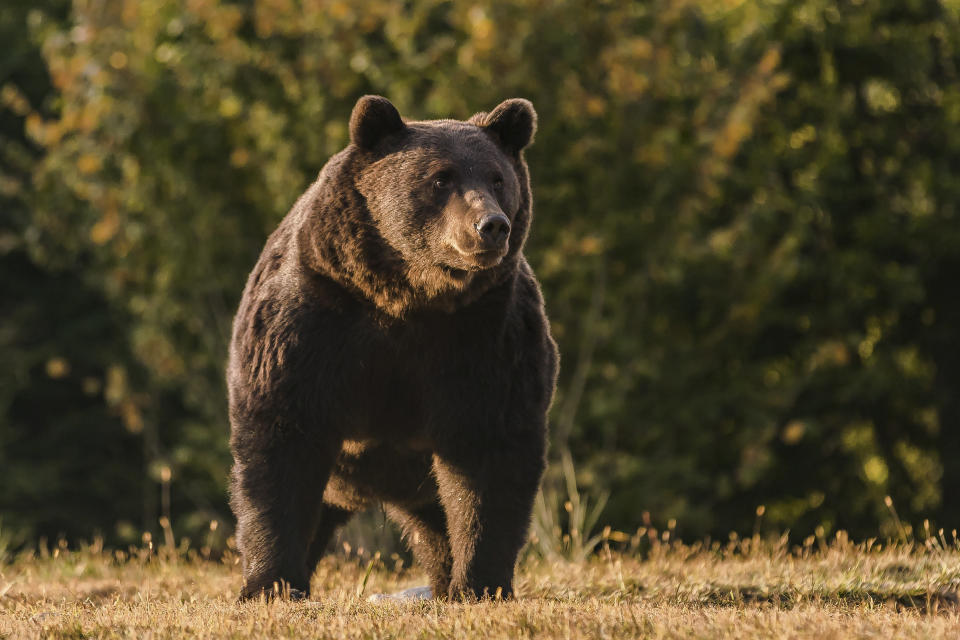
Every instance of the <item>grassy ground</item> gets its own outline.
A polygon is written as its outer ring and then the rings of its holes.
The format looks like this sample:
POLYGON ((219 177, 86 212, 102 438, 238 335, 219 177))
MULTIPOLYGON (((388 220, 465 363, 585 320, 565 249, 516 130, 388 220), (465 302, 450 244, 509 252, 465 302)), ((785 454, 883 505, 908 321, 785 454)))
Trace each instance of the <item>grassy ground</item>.
POLYGON ((282 637, 349 638, 627 638, 751 638, 776 637, 857 638, 960 638, 960 553, 956 545, 932 539, 924 545, 853 545, 841 538, 827 542, 810 540, 800 549, 752 539, 711 547, 656 543, 639 552, 602 552, 586 563, 526 559, 518 571, 519 600, 468 605, 428 602, 401 604, 367 604, 370 593, 396 590, 424 582, 418 571, 353 555, 326 558, 313 578, 314 602, 237 605, 234 599, 241 579, 235 557, 228 555, 222 562, 206 561, 193 554, 157 554, 145 549, 113 554, 93 548, 21 556, 0 567, 0 637, 249 638, 282 637))

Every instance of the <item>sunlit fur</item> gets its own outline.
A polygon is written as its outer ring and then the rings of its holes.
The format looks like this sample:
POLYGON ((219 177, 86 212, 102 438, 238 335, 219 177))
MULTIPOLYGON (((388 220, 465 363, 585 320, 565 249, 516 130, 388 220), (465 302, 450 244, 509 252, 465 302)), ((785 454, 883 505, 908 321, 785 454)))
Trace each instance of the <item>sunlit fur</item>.
POLYGON ((547 412, 554 390, 558 357, 550 334, 539 287, 522 253, 531 218, 530 182, 522 150, 532 139, 537 117, 527 100, 510 100, 467 121, 404 122, 386 99, 368 96, 359 101, 350 120, 351 144, 329 162, 270 238, 248 281, 234 324, 228 371, 233 456, 231 502, 238 520, 237 541, 243 557, 243 598, 276 592, 306 596, 311 573, 335 528, 353 512, 380 501, 399 524, 438 596, 470 599, 496 593, 512 594, 514 565, 528 530, 533 500, 544 466, 547 412), (510 230, 503 245, 492 245, 477 237, 476 220, 492 212, 508 217, 510 230))

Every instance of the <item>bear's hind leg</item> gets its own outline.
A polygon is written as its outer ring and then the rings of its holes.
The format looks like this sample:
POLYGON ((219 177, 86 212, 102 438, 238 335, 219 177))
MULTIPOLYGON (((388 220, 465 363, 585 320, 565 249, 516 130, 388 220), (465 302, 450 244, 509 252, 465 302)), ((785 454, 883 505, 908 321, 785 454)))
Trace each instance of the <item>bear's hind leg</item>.
POLYGON ((447 532, 446 517, 438 502, 431 502, 423 506, 415 507, 387 504, 387 515, 400 526, 404 537, 413 552, 416 561, 429 576, 430 584, 434 598, 446 597, 450 585, 452 566, 452 556, 447 532))
POLYGON ((276 597, 305 598, 309 593, 309 582, 314 566, 307 566, 310 544, 321 524, 322 493, 333 464, 333 456, 324 454, 318 447, 299 438, 292 438, 255 450, 248 450, 237 456, 232 475, 231 503, 238 521, 237 544, 242 555, 244 584, 240 596, 242 600, 264 596, 269 599, 276 597))

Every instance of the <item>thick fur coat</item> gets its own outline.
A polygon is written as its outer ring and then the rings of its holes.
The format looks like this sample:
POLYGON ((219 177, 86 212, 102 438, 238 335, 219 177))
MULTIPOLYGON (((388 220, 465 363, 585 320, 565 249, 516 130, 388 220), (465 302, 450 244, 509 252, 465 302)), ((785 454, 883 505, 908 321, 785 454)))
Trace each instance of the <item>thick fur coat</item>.
POLYGON ((529 528, 533 501, 545 465, 546 416, 554 391, 558 360, 537 282, 521 251, 531 222, 531 193, 523 149, 532 141, 537 117, 528 101, 514 98, 467 121, 403 121, 390 101, 369 95, 356 104, 350 122, 351 145, 331 159, 269 239, 248 281, 235 319, 227 373, 233 457, 231 504, 238 520, 237 541, 243 560, 243 598, 280 594, 307 597, 311 573, 336 528, 354 512, 378 503, 399 523, 436 596, 468 600, 498 593, 510 597, 515 564, 529 528))

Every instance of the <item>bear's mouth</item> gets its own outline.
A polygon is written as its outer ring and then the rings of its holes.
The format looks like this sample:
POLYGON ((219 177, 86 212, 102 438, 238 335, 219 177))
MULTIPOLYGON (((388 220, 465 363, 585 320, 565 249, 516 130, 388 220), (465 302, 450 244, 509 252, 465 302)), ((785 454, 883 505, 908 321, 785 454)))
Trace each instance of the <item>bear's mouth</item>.
POLYGON ((469 283, 474 275, 497 266, 501 264, 507 252, 505 247, 501 249, 470 251, 464 250, 455 243, 450 243, 451 251, 448 256, 437 264, 440 271, 453 283, 461 287, 469 283))
POLYGON ((469 258, 476 264, 471 268, 479 269, 483 269, 495 267, 501 263, 507 251, 499 249, 491 249, 493 250, 480 251, 469 255, 469 258))
POLYGON ((498 266, 502 261, 506 254, 506 249, 493 249, 470 252, 461 250, 459 247, 453 246, 459 259, 454 261, 463 264, 459 267, 449 267, 451 268, 469 271, 479 271, 498 266))

